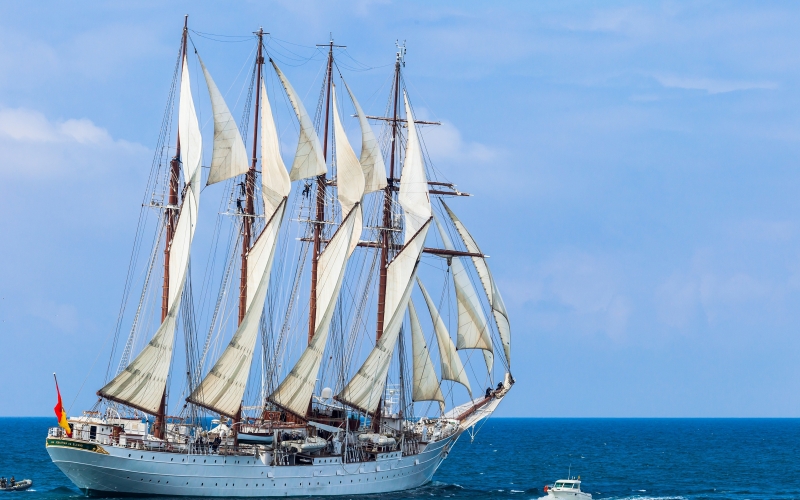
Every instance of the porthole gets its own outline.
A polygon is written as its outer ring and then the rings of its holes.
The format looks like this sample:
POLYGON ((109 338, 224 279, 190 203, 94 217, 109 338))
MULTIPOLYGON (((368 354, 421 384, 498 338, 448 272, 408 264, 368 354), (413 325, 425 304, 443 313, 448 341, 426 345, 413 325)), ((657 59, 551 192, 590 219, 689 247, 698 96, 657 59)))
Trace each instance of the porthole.
POLYGON ((128 457, 131 457, 131 454, 128 454, 128 457))

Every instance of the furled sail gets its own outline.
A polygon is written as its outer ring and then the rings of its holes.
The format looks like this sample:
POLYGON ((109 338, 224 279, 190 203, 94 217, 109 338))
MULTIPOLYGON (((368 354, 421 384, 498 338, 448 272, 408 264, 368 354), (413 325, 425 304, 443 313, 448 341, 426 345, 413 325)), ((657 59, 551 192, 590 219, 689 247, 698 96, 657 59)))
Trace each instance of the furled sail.
POLYGON ((340 120, 336 105, 335 87, 331 86, 336 154, 338 198, 342 208, 343 221, 320 256, 318 261, 317 304, 314 333, 308 346, 290 372, 269 399, 285 409, 300 416, 305 416, 316 382, 328 337, 331 322, 345 273, 348 258, 354 250, 362 231, 362 211, 360 202, 363 196, 365 183, 362 169, 348 140, 340 120))
POLYGON ((386 170, 379 144, 368 121, 364 112, 346 82, 345 86, 353 103, 358 118, 362 136, 362 146, 360 160, 366 182, 365 193, 368 193, 380 190, 387 186, 386 170))
POLYGON ((198 57, 206 81, 211 102, 214 121, 214 137, 212 159, 206 184, 210 185, 246 173, 250 164, 244 143, 235 121, 224 99, 199 55, 198 57))
POLYGON ((404 246, 387 267, 386 293, 384 307, 384 318, 390 318, 384 326, 382 335, 359 370, 337 396, 339 401, 373 414, 377 408, 384 391, 388 370, 406 310, 418 264, 432 217, 423 160, 416 129, 407 97, 404 94, 406 112, 408 123, 408 139, 398 199, 403 209, 405 227, 404 246))
POLYGON ((418 278, 417 282, 425 300, 429 310, 433 324, 439 350, 441 366, 441 375, 443 380, 448 380, 462 384, 466 387, 472 397, 471 390, 466 372, 450 337, 446 327, 433 301, 420 280, 418 278))
POLYGON ((413 374, 412 401, 438 401, 442 412, 444 410, 444 398, 441 389, 424 336, 423 330, 418 317, 412 300, 409 300, 408 308, 411 328, 412 349, 413 357, 413 374))
POLYGON ((179 131, 182 167, 187 184, 170 250, 169 264, 170 268, 167 315, 149 343, 131 363, 104 387, 98 391, 98 395, 133 407, 149 413, 157 413, 165 391, 174 343, 176 322, 180 307, 183 288, 188 269, 190 250, 198 215, 201 176, 202 138, 191 91, 187 60, 184 55, 179 106, 179 131))
POLYGON ((286 201, 290 191, 291 184, 279 151, 279 142, 265 86, 261 83, 261 125, 262 192, 268 223, 247 255, 248 272, 247 279, 247 308, 243 319, 225 350, 201 383, 186 400, 220 413, 234 417, 239 410, 249 374, 258 334, 258 328, 265 302, 279 232, 286 208, 286 201))
MULTIPOLYGON (((457 349, 482 349, 488 372, 491 373, 493 364, 493 349, 488 324, 475 290, 468 276, 466 269, 458 257, 450 260, 457 301, 458 318, 457 341, 456 345, 457 349)), ((451 240, 437 219, 435 220, 445 248, 449 250, 455 249, 451 240)))
MULTIPOLYGON (((507 311, 502 298, 491 273, 485 258, 481 257, 473 256, 472 261, 475 266, 486 294, 491 305, 493 315, 495 319, 507 362, 510 364, 510 325, 507 311)), ((460 220, 444 202, 441 202, 455 226, 470 253, 483 254, 474 239, 460 220)))
POLYGON ((311 119, 297 94, 283 73, 278 67, 273 59, 269 59, 283 85, 300 124, 300 131, 297 149, 290 173, 290 179, 294 181, 324 174, 327 171, 322 149, 311 119))

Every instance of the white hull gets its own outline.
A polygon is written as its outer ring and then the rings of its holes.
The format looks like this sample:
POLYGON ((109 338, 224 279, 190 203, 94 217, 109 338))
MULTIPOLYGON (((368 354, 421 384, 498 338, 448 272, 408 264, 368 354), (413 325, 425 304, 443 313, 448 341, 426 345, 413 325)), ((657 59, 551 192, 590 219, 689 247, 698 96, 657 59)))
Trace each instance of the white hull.
POLYGON ((252 456, 194 455, 140 450, 104 445, 100 452, 48 443, 47 449, 52 460, 69 479, 85 493, 211 497, 249 497, 374 494, 416 488, 429 482, 459 436, 458 431, 455 435, 427 445, 419 454, 403 457, 396 453, 394 457, 378 461, 356 463, 279 466, 267 465, 252 456))

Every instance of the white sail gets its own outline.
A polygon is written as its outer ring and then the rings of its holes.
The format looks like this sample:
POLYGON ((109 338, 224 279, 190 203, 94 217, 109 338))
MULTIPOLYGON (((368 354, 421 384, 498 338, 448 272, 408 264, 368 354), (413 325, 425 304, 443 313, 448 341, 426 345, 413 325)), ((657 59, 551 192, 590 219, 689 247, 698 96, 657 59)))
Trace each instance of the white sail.
POLYGON ((419 260, 430 223, 428 220, 395 257, 387 268, 387 290, 384 310, 385 314, 384 318, 389 318, 385 324, 383 333, 363 364, 347 385, 336 397, 339 401, 373 414, 380 403, 383 394, 389 367, 402 324, 403 319, 410 295, 419 260))
POLYGON ((336 303, 343 279, 350 247, 350 242, 356 220, 360 220, 360 204, 358 204, 341 224, 320 256, 318 264, 317 305, 314 334, 309 344, 289 373, 279 386, 269 397, 270 401, 299 416, 305 416, 311 399, 324 352, 336 303))
POLYGON ((222 354, 200 384, 186 400, 211 410, 234 418, 239 411, 249 375, 259 330, 259 323, 264 307, 279 232, 285 209, 285 200, 279 207, 250 250, 247 255, 247 308, 241 323, 222 354))
MULTIPOLYGON (((493 315, 495 319, 507 362, 510 364, 510 324, 508 314, 502 298, 494 280, 485 258, 481 257, 473 256, 472 261, 475 266, 488 299, 491 305, 493 315)), ((455 226, 470 253, 483 254, 474 239, 463 224, 447 205, 442 201, 444 207, 455 226)))
POLYGON ((413 361, 413 372, 412 401, 439 401, 441 411, 444 411, 444 400, 439 381, 436 374, 424 336, 423 331, 412 300, 409 301, 408 307, 411 330, 413 361))
POLYGON ((272 59, 269 59, 283 85, 299 121, 300 131, 297 149, 290 173, 290 179, 293 181, 325 174, 327 171, 322 149, 311 119, 297 94, 285 76, 272 59))
POLYGON ((403 209, 405 227, 404 246, 387 267, 386 295, 384 305, 384 326, 382 335, 359 370, 337 396, 338 400, 371 413, 377 409, 382 396, 391 359, 396 344, 411 291, 417 267, 424 245, 431 218, 431 209, 423 160, 413 118, 407 98, 404 93, 408 127, 408 139, 398 199, 403 209))
POLYGON ((249 375, 258 334, 258 327, 263 310, 280 229, 286 209, 286 201, 292 185, 280 154, 279 141, 265 86, 261 82, 261 140, 262 194, 264 202, 264 211, 268 223, 246 256, 248 266, 246 308, 245 316, 225 350, 201 383, 187 399, 204 407, 232 417, 238 412, 249 375))
POLYGON ((465 386, 469 392, 471 399, 472 395, 468 379, 467 374, 450 337, 445 324, 438 311, 433 301, 421 281, 417 279, 418 286, 422 292, 430 313, 436 335, 440 358, 442 379, 459 383, 465 386))
POLYGON ((431 208, 423 157, 417 132, 407 96, 404 91, 404 99, 408 129, 408 135, 406 151, 401 178, 398 200, 404 211, 405 231, 405 237, 404 244, 408 242, 416 233, 431 217, 431 208))
POLYGON ((264 201, 266 218, 271 216, 290 191, 291 182, 280 152, 280 143, 269 100, 265 85, 262 80, 261 87, 261 162, 262 196, 264 201))
MULTIPOLYGON (((467 273, 466 269, 458 257, 450 259, 457 301, 458 318, 457 341, 456 345, 457 349, 482 349, 488 372, 491 373, 493 364, 493 350, 488 323, 481 307, 480 301, 467 273)), ((449 250, 455 249, 449 237, 437 219, 435 220, 445 248, 449 250)))
POLYGON ((182 292, 187 272, 191 245, 196 226, 199 203, 201 172, 202 138, 192 97, 187 61, 184 55, 179 108, 179 135, 181 143, 181 159, 187 184, 170 250, 169 264, 170 268, 168 303, 168 314, 149 343, 129 365, 105 386, 98 391, 98 395, 129 405, 149 413, 157 413, 165 391, 174 343, 176 321, 180 309, 182 292))
POLYGON ((386 170, 379 144, 368 121, 364 112, 346 82, 345 86, 353 103, 358 118, 362 136, 362 146, 360 160, 359 159, 364 175, 366 184, 365 193, 369 193, 383 189, 387 186, 386 170))
POLYGON ((331 85, 331 93, 333 106, 334 139, 336 156, 338 199, 342 207, 343 219, 347 215, 355 204, 360 202, 365 190, 365 177, 358 159, 349 142, 340 118, 336 104, 336 98, 335 85, 331 85))
POLYGON ((334 135, 336 154, 338 198, 342 208, 343 221, 319 258, 316 294, 317 306, 313 336, 309 344, 287 376, 268 399, 287 410, 300 416, 305 416, 314 388, 328 337, 331 322, 345 273, 348 258, 354 250, 362 231, 362 209, 360 203, 364 193, 364 177, 359 163, 348 141, 337 110, 335 89, 332 85, 334 135))
MULTIPOLYGON (((365 177, 361 166, 349 142, 337 109, 335 86, 331 86, 333 107, 334 139, 336 154, 337 180, 337 195, 342 208, 342 219, 346 217, 356 204, 360 202, 365 192, 365 177)), ((352 253, 361 236, 363 223, 360 206, 356 214, 356 219, 348 253, 352 253)))
POLYGON ((210 185, 246 173, 249 168, 250 164, 244 143, 236 123, 224 99, 199 55, 198 58, 206 80, 211 102, 214 121, 214 137, 212 159, 206 184, 210 185))

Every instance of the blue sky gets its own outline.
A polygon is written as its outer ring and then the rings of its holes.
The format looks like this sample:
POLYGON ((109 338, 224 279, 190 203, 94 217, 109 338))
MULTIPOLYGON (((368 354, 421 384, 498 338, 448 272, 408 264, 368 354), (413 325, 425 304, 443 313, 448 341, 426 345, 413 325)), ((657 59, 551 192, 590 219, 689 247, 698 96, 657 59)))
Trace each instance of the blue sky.
MULTIPOLYGON (((800 7, 788 2, 505 2, 280 2, 209 2, 121 2, 69 5, 53 2, 3 2, 0 15, 0 415, 47 415, 54 403, 51 373, 57 370, 66 402, 70 403, 86 380, 73 412, 92 403, 108 361, 103 345, 114 326, 133 234, 173 68, 184 13, 190 13, 190 27, 205 33, 246 35, 261 26, 302 57, 332 34, 352 58, 373 70, 346 74, 369 114, 382 113, 397 39, 408 40, 406 79, 419 114, 445 123, 425 136, 435 167, 475 196, 455 206, 488 255, 511 315, 516 387, 498 414, 505 416, 732 416, 799 417, 800 401, 794 389, 800 373, 800 203, 796 194, 800 185, 800 43, 796 36, 800 7)), ((193 35, 223 89, 229 87, 253 46, 214 43, 193 35)), ((319 60, 285 69, 297 87, 316 95, 319 60)))

